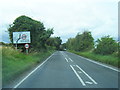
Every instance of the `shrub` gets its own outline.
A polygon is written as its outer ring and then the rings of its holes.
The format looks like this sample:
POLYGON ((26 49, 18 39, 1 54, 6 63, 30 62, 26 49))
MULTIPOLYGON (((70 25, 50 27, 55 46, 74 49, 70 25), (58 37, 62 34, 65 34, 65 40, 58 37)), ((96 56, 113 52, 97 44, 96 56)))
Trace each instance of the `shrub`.
POLYGON ((117 46, 118 46, 116 41, 114 40, 112 40, 114 39, 109 36, 104 36, 106 37, 102 37, 102 38, 97 40, 97 44, 95 50, 94 51, 95 53, 104 55, 108 54, 112 54, 117 51, 117 46))

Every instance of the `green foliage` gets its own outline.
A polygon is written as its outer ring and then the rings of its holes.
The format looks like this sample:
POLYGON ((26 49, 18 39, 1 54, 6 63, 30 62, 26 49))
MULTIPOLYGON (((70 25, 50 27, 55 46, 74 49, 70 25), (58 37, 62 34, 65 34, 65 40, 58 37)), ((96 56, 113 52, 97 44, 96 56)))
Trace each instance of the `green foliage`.
MULTIPOLYGON (((118 42, 118 57, 120 57, 120 42, 118 42)), ((119 61, 120 61, 120 60, 119 59, 119 61)))
MULTIPOLYGON (((39 51, 42 49, 46 49, 45 45, 47 40, 51 35, 52 33, 53 35, 53 29, 54 28, 45 30, 45 28, 43 24, 44 23, 42 23, 39 21, 34 20, 28 17, 23 15, 23 16, 18 17, 13 23, 12 26, 11 24, 9 29, 8 29, 11 42, 13 42, 13 34, 12 34, 13 32, 26 31, 30 31, 31 37, 31 44, 30 44, 32 48, 33 48, 39 51)), ((22 44, 20 45, 19 46, 19 47, 24 48, 24 45, 22 44)))
POLYGON ((105 56, 98 54, 96 54, 92 52, 89 51, 85 52, 87 51, 83 52, 69 51, 71 52, 85 57, 88 58, 98 61, 104 63, 112 65, 118 67, 120 67, 120 62, 118 61, 118 57, 114 55, 103 55, 105 56))
POLYGON ((104 55, 109 54, 111 54, 117 51, 118 47, 118 46, 115 40, 112 40, 114 39, 109 36, 104 36, 106 37, 102 37, 102 38, 97 40, 97 42, 96 49, 94 51, 95 53, 104 55))
POLYGON ((5 45, 5 43, 4 42, 0 42, 0 45, 5 45))
POLYGON ((41 62, 46 59, 49 55, 50 55, 55 51, 38 52, 40 53, 35 52, 31 52, 33 53, 27 55, 23 53, 21 53, 18 51, 17 51, 10 47, 2 47, 1 49, 0 47, 0 51, 2 48, 2 72, 3 70, 2 75, 3 85, 4 85, 10 81, 15 79, 16 78, 20 77, 18 76, 20 75, 26 71, 30 69, 36 65, 37 64, 41 62))
POLYGON ((63 43, 62 45, 61 43, 60 50, 64 51, 62 50, 66 50, 66 43, 63 43))
POLYGON ((46 41, 48 42, 46 42, 48 46, 55 47, 56 50, 60 50, 60 46, 62 41, 60 37, 51 37, 46 41))
POLYGON ((69 38, 66 44, 67 48, 71 50, 80 51, 92 49, 94 46, 94 40, 91 34, 91 32, 87 31, 85 31, 81 34, 77 34, 75 38, 69 38))

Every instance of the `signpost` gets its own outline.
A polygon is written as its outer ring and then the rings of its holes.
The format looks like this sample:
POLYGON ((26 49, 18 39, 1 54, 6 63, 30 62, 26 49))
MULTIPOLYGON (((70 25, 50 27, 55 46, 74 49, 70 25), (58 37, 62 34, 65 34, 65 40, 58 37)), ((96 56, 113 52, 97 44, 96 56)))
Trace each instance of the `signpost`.
MULTIPOLYGON (((25 31, 21 32, 13 32, 13 43, 16 44, 16 51, 17 49, 17 44, 31 43, 30 35, 30 31, 25 31)), ((27 55, 28 53, 29 44, 25 44, 26 51, 27 55)))
POLYGON ((28 53, 29 44, 25 44, 26 52, 27 55, 28 53))

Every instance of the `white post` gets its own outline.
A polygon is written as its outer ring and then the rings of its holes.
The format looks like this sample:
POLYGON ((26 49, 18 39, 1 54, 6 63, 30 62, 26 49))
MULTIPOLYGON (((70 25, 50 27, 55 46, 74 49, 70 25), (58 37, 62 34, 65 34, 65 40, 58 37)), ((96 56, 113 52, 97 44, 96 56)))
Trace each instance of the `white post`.
POLYGON ((26 48, 26 54, 28 54, 28 48, 26 48))

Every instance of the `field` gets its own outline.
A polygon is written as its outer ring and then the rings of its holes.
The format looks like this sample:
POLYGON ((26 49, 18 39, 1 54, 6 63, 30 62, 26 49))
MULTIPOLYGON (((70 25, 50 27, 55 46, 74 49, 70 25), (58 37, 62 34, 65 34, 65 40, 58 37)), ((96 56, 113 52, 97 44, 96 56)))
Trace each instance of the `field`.
POLYGON ((37 64, 43 61, 44 60, 54 52, 52 51, 44 52, 36 53, 38 52, 31 53, 27 55, 24 53, 19 52, 21 51, 17 51, 10 47, 4 47, 0 48, 1 50, 2 48, 2 75, 3 85, 9 82, 13 79, 14 79, 19 76, 19 75, 23 73, 27 70, 31 68, 37 64))

